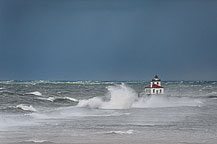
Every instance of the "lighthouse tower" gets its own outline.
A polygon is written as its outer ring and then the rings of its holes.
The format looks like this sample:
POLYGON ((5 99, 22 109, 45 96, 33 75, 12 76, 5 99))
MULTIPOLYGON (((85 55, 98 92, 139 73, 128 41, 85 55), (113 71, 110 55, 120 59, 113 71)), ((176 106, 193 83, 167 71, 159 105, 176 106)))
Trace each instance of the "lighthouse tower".
POLYGON ((154 79, 151 80, 153 81, 151 81, 149 86, 145 87, 145 93, 149 95, 152 94, 164 94, 164 89, 161 84, 161 80, 159 79, 157 75, 155 75, 154 79))

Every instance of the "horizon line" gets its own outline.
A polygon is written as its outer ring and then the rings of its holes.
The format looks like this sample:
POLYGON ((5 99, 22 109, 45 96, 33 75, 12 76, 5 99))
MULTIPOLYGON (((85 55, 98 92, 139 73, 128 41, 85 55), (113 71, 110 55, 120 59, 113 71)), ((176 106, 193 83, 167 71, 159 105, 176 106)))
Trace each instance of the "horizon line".
MULTIPOLYGON (((0 82, 148 82, 152 80, 150 80, 0 80, 0 82)), ((217 82, 217 80, 160 80, 163 82, 175 82, 179 81, 182 82, 180 81, 187 82, 217 82)))

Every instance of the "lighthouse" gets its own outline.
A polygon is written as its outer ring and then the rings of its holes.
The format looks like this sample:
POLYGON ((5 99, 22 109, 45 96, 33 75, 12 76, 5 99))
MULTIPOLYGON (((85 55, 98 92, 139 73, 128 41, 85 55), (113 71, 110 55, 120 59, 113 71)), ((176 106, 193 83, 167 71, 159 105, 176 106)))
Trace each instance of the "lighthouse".
POLYGON ((157 75, 155 75, 153 80, 152 78, 152 81, 151 81, 149 86, 145 87, 145 93, 149 95, 152 94, 164 94, 164 89, 161 84, 161 80, 159 79, 157 75))

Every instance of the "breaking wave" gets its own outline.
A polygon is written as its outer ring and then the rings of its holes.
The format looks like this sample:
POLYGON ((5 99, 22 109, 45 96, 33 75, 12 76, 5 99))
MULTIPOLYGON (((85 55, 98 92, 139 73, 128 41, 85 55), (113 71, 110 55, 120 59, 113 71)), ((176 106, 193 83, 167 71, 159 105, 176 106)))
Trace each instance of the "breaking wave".
POLYGON ((123 83, 121 85, 109 86, 107 87, 108 91, 109 91, 107 95, 108 99, 109 100, 104 100, 104 99, 99 97, 95 97, 90 99, 84 100, 79 100, 79 102, 77 106, 80 107, 98 108, 105 109, 126 109, 131 108, 134 102, 137 97, 137 93, 131 88, 127 86, 123 83))
POLYGON ((35 91, 33 92, 25 93, 31 95, 42 96, 42 95, 39 91, 35 91))
POLYGON ((31 111, 35 112, 37 110, 31 105, 20 104, 15 107, 25 111, 31 111))
POLYGON ((47 97, 49 98, 38 97, 37 99, 51 101, 52 102, 61 101, 65 101, 65 100, 74 102, 78 102, 78 100, 74 98, 68 97, 47 97))
POLYGON ((217 92, 213 91, 214 92, 208 93, 205 95, 209 98, 211 98, 216 99, 217 97, 217 92))
POLYGON ((94 97, 89 99, 79 100, 77 107, 100 108, 98 109, 119 109, 140 108, 150 108, 169 107, 192 106, 201 106, 202 102, 198 99, 189 98, 185 97, 183 98, 177 97, 173 97, 162 95, 154 95, 150 96, 138 97, 138 94, 131 88, 126 85, 126 84, 123 83, 120 85, 111 86, 107 87, 108 91, 108 93, 106 99, 102 97, 94 97))
POLYGON ((207 93, 206 96, 217 96, 217 92, 213 91, 214 92, 207 93))

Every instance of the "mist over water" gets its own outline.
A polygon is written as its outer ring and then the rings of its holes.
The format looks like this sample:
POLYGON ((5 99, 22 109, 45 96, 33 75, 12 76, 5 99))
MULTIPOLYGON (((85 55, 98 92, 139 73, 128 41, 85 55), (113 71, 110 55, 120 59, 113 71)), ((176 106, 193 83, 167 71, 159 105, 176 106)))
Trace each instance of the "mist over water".
POLYGON ((97 108, 104 109, 124 109, 131 108, 136 98, 138 98, 138 94, 132 89, 129 87, 127 87, 123 82, 122 84, 113 86, 110 86, 106 87, 108 91, 107 95, 106 93, 106 98, 108 99, 104 99, 100 97, 94 97, 90 99, 84 100, 80 100, 78 104, 78 106, 83 107, 97 108))
POLYGON ((203 103, 198 99, 194 99, 185 97, 184 98, 176 97, 172 97, 165 95, 154 95, 148 96, 144 94, 140 97, 137 97, 140 95, 134 91, 136 90, 134 90, 125 84, 123 83, 119 85, 110 86, 106 87, 108 91, 107 95, 107 99, 103 99, 103 97, 94 97, 86 100, 80 100, 77 106, 80 107, 96 108, 105 109, 119 109, 140 108, 150 108, 167 107, 171 107, 190 106, 199 106, 203 103))
POLYGON ((163 143, 167 144, 182 143, 209 143, 214 144, 217 139, 216 135, 217 127, 217 83, 215 82, 162 82, 165 89, 165 95, 151 95, 149 96, 144 94, 144 88, 149 83, 139 82, 127 82, 123 83, 115 82, 0 82, 0 139, 4 144, 37 143, 108 143, 132 143, 136 141, 139 143, 163 143))

